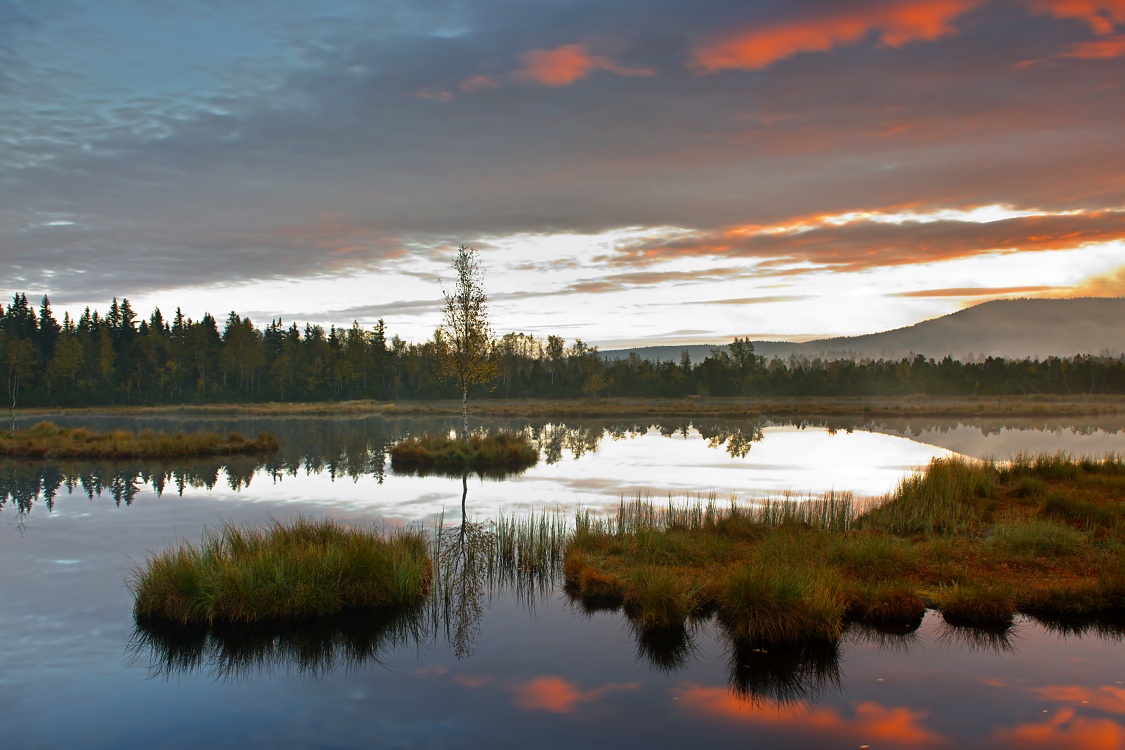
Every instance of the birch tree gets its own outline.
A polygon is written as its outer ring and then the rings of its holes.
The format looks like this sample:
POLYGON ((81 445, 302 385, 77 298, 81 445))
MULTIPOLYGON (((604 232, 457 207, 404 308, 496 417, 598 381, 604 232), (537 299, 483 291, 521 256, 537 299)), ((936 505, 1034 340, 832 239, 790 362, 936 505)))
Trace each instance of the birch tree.
POLYGON ((494 346, 493 335, 488 319, 487 309, 488 297, 483 284, 483 274, 474 249, 461 245, 453 262, 456 278, 453 291, 443 290, 445 304, 442 323, 435 334, 442 376, 448 381, 456 383, 462 393, 462 440, 468 440, 468 396, 475 388, 488 385, 496 378, 498 370, 493 353, 494 346))

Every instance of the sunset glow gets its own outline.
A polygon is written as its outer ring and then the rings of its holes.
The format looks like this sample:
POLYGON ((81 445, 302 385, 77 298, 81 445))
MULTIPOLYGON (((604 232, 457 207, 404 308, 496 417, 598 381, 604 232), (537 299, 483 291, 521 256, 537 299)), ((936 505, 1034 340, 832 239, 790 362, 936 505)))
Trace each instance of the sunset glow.
POLYGON ((80 1, 52 10, 35 3, 0 4, 0 140, 0 254, 5 270, 0 294, 49 295, 59 316, 127 296, 140 311, 249 315, 257 326, 274 319, 342 326, 385 319, 389 333, 414 341, 431 337, 453 248, 464 242, 481 250, 497 332, 556 334, 606 347, 666 343, 722 343, 737 335, 779 340, 860 334, 906 325, 996 298, 1114 296, 1125 294, 1125 68, 1125 2, 1114 0, 867 0, 845 3, 734 3, 719 0, 677 9, 630 2, 513 8, 486 0, 456 7, 439 0, 400 5, 322 0, 282 8, 259 0, 227 6, 194 1, 158 9, 138 0, 80 1))

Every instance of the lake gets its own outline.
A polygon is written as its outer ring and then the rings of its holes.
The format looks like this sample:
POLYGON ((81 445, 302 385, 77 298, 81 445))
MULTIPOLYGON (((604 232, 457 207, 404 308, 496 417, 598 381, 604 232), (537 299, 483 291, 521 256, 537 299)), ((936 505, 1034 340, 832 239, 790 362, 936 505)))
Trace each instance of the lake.
MULTIPOLYGON (((52 464, 0 461, 0 627, 6 638, 0 652, 0 733, 5 747, 558 747, 685 746, 824 747, 1125 747, 1125 629, 1118 623, 1043 623, 1022 617, 1006 632, 992 633, 950 627, 932 611, 917 631, 903 635, 852 628, 838 648, 743 653, 708 622, 672 642, 652 642, 618 611, 586 611, 556 586, 481 585, 458 616, 429 611, 407 623, 344 623, 322 630, 173 638, 135 631, 126 579, 147 555, 225 521, 260 524, 302 515, 399 525, 461 524, 462 478, 395 475, 383 454, 401 435, 452 429, 457 419, 387 420, 381 418, 155 419, 83 416, 54 421, 98 427, 272 431, 283 449, 268 460, 52 464)), ((564 423, 484 422, 486 426, 526 430, 539 441, 543 458, 535 468, 504 479, 469 477, 466 505, 471 520, 486 523, 500 513, 613 509, 624 499, 745 501, 849 492, 859 498, 880 496, 933 458, 954 453, 1001 460, 1022 452, 1061 451, 1088 456, 1125 451, 1125 419, 946 421, 922 420, 754 422, 718 420, 568 420, 564 423)))

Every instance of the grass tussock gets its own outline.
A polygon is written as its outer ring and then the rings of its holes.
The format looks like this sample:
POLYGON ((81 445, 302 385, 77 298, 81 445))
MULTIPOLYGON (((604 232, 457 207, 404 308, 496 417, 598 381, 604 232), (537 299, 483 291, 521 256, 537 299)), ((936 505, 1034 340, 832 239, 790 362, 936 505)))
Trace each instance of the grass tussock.
POLYGON ((0 433, 0 455, 32 459, 86 459, 173 458, 261 454, 276 452, 279 446, 275 436, 262 431, 256 438, 247 438, 235 432, 224 435, 215 432, 169 433, 146 430, 136 433, 123 430, 100 432, 82 428, 64 428, 44 421, 30 428, 12 433, 0 433))
POLYGON ((580 599, 625 602, 630 616, 641 623, 687 622, 700 613, 716 612, 732 638, 764 643, 791 643, 804 639, 834 641, 852 620, 903 632, 917 626, 926 606, 940 608, 950 624, 1005 628, 1016 611, 1042 617, 1099 618, 1125 616, 1125 460, 1118 456, 1080 460, 1052 454, 1020 457, 1006 464, 952 458, 935 461, 925 470, 903 482, 883 503, 861 513, 847 497, 830 496, 811 502, 782 498, 752 506, 721 507, 712 497, 664 508, 642 500, 621 504, 617 514, 602 519, 580 514, 566 552, 563 571, 569 592, 580 599))
POLYGON ((403 533, 387 536, 377 530, 352 528, 330 520, 316 521, 301 519, 287 523, 275 522, 265 530, 228 525, 206 532, 200 546, 184 543, 149 558, 133 575, 129 585, 135 597, 134 612, 139 621, 152 620, 203 625, 307 620, 342 614, 421 605, 427 595, 432 569, 428 545, 421 533, 403 533))
POLYGON ((499 432, 486 435, 471 435, 467 441, 447 436, 428 436, 406 438, 391 448, 391 465, 397 471, 415 471, 420 469, 439 468, 472 469, 488 467, 501 467, 509 469, 520 469, 535 465, 539 458, 538 450, 524 434, 499 432))

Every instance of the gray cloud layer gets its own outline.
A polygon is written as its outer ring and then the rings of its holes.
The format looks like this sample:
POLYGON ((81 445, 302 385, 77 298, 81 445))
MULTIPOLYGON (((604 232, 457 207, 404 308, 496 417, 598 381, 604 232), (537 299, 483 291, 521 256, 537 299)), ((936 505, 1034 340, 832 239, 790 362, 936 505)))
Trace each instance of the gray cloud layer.
MULTIPOLYGON (((693 52, 732 29, 808 23, 845 8, 858 14, 881 13, 896 2, 640 2, 460 2, 359 3, 185 2, 157 11, 142 1, 49 3, 0 2, 0 253, 11 288, 48 288, 61 300, 254 278, 290 278, 380 264, 415 251, 517 231, 591 231, 628 226, 681 225, 705 236, 729 226, 856 210, 1007 203, 1053 209, 1125 206, 1125 100, 1121 59, 1058 58, 1059 53, 1094 37, 1084 23, 1030 13, 1017 3, 986 2, 954 18, 957 33, 892 47, 880 43, 877 28, 858 42, 783 57, 759 70, 725 70, 705 75, 692 67, 693 52), (596 63, 563 71, 547 86, 527 72, 529 51, 555 51, 573 44, 596 63), (220 28, 223 49, 206 52, 220 28), (145 76, 145 65, 170 74, 145 76)), ((912 240, 897 229, 880 228, 842 238, 806 237, 791 249, 781 237, 767 247, 774 255, 837 262, 896 232, 896 262, 912 258, 912 240)), ((941 257, 943 250, 928 243, 918 257, 941 257)), ((974 244, 962 227, 952 242, 974 244)))

